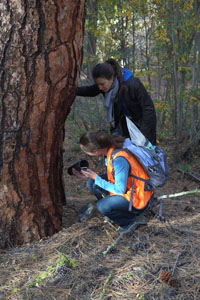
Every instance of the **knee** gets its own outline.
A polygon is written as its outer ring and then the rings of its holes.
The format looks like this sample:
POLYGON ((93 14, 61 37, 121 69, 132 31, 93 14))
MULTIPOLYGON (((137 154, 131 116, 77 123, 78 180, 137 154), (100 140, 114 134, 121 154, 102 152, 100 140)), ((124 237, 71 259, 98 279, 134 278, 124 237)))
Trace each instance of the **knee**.
POLYGON ((104 200, 106 198, 101 198, 103 199, 98 200, 96 206, 98 210, 102 215, 106 216, 106 215, 109 211, 109 209, 107 205, 104 200))
POLYGON ((94 181, 93 179, 89 178, 87 181, 86 185, 89 190, 92 191, 93 191, 94 181))

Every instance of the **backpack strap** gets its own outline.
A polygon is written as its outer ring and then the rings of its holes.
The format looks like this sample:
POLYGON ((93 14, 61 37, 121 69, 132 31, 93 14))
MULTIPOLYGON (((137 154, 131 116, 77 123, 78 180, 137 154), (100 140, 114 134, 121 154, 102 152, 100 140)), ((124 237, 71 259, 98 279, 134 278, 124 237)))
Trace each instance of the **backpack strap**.
MULTIPOLYGON (((131 211, 132 211, 132 207, 134 192, 134 187, 135 183, 133 178, 133 181, 131 195, 129 205, 129 206, 128 210, 131 211)), ((129 175, 133 177, 135 176, 131 175, 129 175)))
MULTIPOLYGON (((132 211, 132 206, 134 191, 134 178, 133 181, 132 188, 130 201, 129 204, 129 209, 127 210, 132 211)), ((129 174, 129 176, 140 180, 144 182, 147 182, 148 180, 142 178, 131 174, 129 174)))
MULTIPOLYGON (((111 163, 113 167, 113 159, 116 154, 120 151, 124 151, 124 149, 120 149, 122 148, 118 149, 114 149, 111 154, 111 163)), ((130 172, 130 163, 129 165, 129 174, 130 172)), ((123 156, 119 156, 117 157, 122 157, 125 158, 123 156)))

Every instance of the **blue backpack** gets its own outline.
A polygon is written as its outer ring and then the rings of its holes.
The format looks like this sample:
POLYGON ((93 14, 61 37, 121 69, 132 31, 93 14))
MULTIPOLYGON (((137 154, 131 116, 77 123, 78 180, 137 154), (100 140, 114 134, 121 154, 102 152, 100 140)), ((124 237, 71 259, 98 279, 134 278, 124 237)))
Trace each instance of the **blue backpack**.
POLYGON ((148 183, 149 187, 153 189, 155 188, 162 187, 166 182, 170 173, 168 166, 167 159, 167 155, 165 151, 160 147, 158 146, 154 146, 148 141, 146 142, 144 146, 137 146, 128 138, 124 140, 123 149, 125 149, 132 153, 138 160, 144 168, 146 171, 149 177, 148 183))

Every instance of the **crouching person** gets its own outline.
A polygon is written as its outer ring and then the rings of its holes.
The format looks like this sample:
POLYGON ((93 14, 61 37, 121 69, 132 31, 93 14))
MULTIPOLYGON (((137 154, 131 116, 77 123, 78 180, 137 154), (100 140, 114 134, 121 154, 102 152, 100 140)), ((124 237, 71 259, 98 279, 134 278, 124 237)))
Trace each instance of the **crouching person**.
POLYGON ((75 176, 83 179, 87 179, 87 186, 92 193, 97 197, 97 208, 100 213, 119 226, 121 231, 126 230, 134 223, 138 216, 148 208, 149 201, 153 198, 153 191, 145 190, 145 182, 148 178, 148 175, 142 166, 134 156, 127 150, 123 149, 124 137, 109 134, 103 131, 90 131, 83 134, 80 138, 80 146, 83 152, 91 156, 97 156, 104 155, 107 168, 107 176, 103 176, 99 175, 94 171, 90 169, 85 170, 81 170, 81 174, 75 170, 73 170, 75 176))

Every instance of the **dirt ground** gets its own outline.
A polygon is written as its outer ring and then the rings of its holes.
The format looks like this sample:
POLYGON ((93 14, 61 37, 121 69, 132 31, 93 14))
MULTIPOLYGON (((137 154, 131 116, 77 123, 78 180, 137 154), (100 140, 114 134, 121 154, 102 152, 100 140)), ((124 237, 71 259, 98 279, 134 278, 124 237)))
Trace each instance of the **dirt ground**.
MULTIPOLYGON (((0 252, 0 300, 62 300, 66 299, 71 300, 128 300, 132 299, 147 300, 200 300, 200 201, 200 194, 196 193, 174 198, 163 199, 163 219, 160 223, 157 218, 160 206, 155 205, 154 209, 155 215, 149 214, 149 220, 147 225, 141 226, 136 230, 120 237, 116 226, 108 222, 96 211, 89 220, 83 223, 77 222, 77 212, 84 204, 94 202, 94 198, 85 187, 85 183, 67 174, 67 168, 78 159, 87 157, 76 147, 71 147, 69 138, 65 144, 64 161, 64 176, 67 204, 64 208, 63 219, 63 230, 48 239, 0 252)), ((200 182, 187 174, 180 171, 180 168, 186 172, 193 172, 200 177, 200 145, 196 150, 190 163, 182 162, 178 165, 174 163, 172 151, 174 147, 173 138, 169 139, 161 142, 161 146, 169 153, 170 176, 166 185, 156 191, 156 196, 167 195, 200 188, 200 182)), ((89 159, 90 167, 100 172, 104 169, 102 159, 89 159)))

